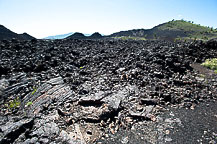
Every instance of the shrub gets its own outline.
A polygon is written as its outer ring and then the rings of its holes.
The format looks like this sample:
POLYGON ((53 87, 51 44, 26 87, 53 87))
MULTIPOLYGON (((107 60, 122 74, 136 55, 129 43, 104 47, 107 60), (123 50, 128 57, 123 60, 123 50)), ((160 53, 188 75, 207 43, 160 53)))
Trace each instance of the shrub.
POLYGON ((207 59, 204 63, 200 64, 211 69, 215 71, 216 73, 217 71, 217 58, 212 58, 214 59, 207 59))

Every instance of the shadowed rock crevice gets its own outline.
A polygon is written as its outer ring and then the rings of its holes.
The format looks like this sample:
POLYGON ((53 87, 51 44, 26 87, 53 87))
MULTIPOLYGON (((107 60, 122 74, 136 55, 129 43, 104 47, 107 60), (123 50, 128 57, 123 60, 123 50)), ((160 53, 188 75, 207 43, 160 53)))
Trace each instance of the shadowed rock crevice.
POLYGON ((18 122, 14 123, 6 124, 6 126, 1 128, 2 132, 3 130, 4 135, 0 142, 0 143, 4 144, 5 143, 12 143, 23 133, 28 133, 32 128, 34 124, 34 119, 29 119, 25 120, 22 120, 18 122))

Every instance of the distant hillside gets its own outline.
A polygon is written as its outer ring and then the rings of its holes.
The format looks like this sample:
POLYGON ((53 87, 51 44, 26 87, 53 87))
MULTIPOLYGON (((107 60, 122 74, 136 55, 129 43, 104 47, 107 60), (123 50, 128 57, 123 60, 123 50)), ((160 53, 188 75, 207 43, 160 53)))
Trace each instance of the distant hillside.
MULTIPOLYGON (((43 38, 44 39, 63 39, 68 37, 74 34, 74 32, 70 32, 70 33, 58 35, 50 36, 43 38)), ((90 34, 83 34, 86 36, 90 36, 90 34)))
POLYGON ((30 40, 35 38, 26 33, 20 34, 15 33, 8 29, 2 25, 0 25, 0 40, 4 40, 2 39, 8 40, 12 40, 10 39, 15 38, 21 40, 30 40))
POLYGON ((99 39, 104 37, 100 34, 101 33, 96 32, 89 36, 85 35, 82 33, 77 32, 67 37, 67 39, 99 39))
POLYGON ((90 36, 88 38, 96 39, 104 37, 100 34, 101 33, 96 32, 94 33, 90 36))
POLYGON ((172 41, 179 40, 196 40, 194 39, 201 40, 207 40, 215 38, 217 38, 217 29, 209 28, 211 27, 202 26, 198 24, 194 24, 194 23, 190 21, 180 20, 174 20, 167 22, 154 27, 151 29, 135 29, 126 31, 122 31, 114 33, 108 36, 106 36, 102 35, 97 32, 92 34, 93 35, 87 34, 83 34, 78 32, 74 33, 62 34, 63 35, 50 36, 43 39, 63 39, 65 38, 70 39, 91 39, 110 38, 114 38, 128 40, 126 39, 139 40, 153 39, 166 40, 172 41))
POLYGON ((70 32, 70 33, 58 35, 53 36, 49 36, 42 39, 63 39, 73 34, 73 32, 70 32))
POLYGON ((173 41, 177 39, 199 39, 206 40, 214 38, 217 38, 217 30, 212 28, 207 27, 198 25, 199 24, 193 24, 193 22, 181 20, 179 20, 173 21, 175 20, 165 23, 161 24, 151 29, 137 29, 125 31, 118 32, 110 35, 110 37, 113 37, 125 39, 139 38, 146 39, 154 39, 169 40, 173 41))
POLYGON ((67 37, 67 39, 85 39, 86 37, 84 34, 77 32, 67 37))
POLYGON ((18 34, 22 39, 27 40, 36 39, 30 35, 26 33, 22 33, 24 34, 18 34))

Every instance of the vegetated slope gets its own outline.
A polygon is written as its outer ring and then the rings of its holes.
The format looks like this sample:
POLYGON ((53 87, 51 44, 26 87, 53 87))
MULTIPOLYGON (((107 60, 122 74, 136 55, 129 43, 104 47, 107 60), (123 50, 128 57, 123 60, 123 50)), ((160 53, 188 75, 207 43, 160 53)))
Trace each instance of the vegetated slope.
POLYGON ((184 31, 185 36, 183 37, 197 39, 202 39, 206 40, 214 38, 217 38, 217 30, 213 28, 202 26, 198 24, 194 24, 193 22, 181 20, 176 20, 178 21, 171 21, 167 23, 160 25, 157 27, 159 30, 166 31, 184 31))
POLYGON ((20 34, 15 33, 8 29, 2 25, 0 25, 0 40, 6 39, 4 40, 10 40, 14 38, 21 40, 28 40, 35 39, 35 38, 26 33, 20 34))
POLYGON ((198 25, 199 24, 193 24, 193 22, 181 20, 179 20, 173 21, 175 20, 165 23, 161 24, 151 29, 136 29, 127 31, 123 31, 112 34, 110 37, 142 37, 148 39, 157 39, 174 41, 176 39, 201 39, 206 40, 210 39, 215 38, 217 37, 217 30, 212 28, 207 27, 198 25))
MULTIPOLYGON (((0 143, 49 143, 53 142, 58 143, 93 143, 104 140, 109 141, 101 143, 111 143, 116 133, 120 133, 120 137, 115 143, 126 143, 127 140, 130 143, 164 143, 167 138, 164 133, 169 128, 164 120, 156 127, 152 126, 162 120, 158 116, 168 105, 188 107, 188 108, 208 99, 216 99, 216 82, 214 78, 208 79, 202 77, 193 69, 191 64, 195 62, 200 63, 204 62, 208 58, 213 58, 217 56, 216 41, 204 43, 200 41, 193 43, 172 43, 165 41, 135 41, 107 40, 85 40, 66 39, 62 40, 54 40, 14 41, 0 41, 0 143)), ((168 125, 172 126, 171 119, 168 125)))

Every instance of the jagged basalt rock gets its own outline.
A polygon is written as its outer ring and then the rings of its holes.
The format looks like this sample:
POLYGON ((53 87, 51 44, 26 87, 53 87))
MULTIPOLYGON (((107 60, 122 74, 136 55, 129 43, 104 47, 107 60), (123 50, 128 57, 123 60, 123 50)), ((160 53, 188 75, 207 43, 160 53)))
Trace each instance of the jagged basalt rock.
POLYGON ((59 105, 63 103, 64 101, 73 99, 73 94, 69 86, 65 85, 63 80, 61 77, 57 77, 50 80, 41 85, 34 93, 31 93, 27 95, 23 98, 22 104, 22 108, 24 108, 28 102, 32 102, 32 105, 28 107, 29 114, 37 114, 45 108, 48 108, 51 104, 55 102, 59 104, 59 105))
POLYGON ((12 143, 23 133, 24 133, 29 130, 33 127, 34 121, 33 119, 23 119, 25 120, 21 120, 17 122, 8 122, 3 126, 1 128, 1 133, 3 133, 3 134, 0 140, 0 143, 12 143))
MULTIPOLYGON (((207 99, 216 99, 216 75, 212 72, 208 75, 201 78, 200 71, 200 67, 196 63, 202 62, 207 58, 214 58, 217 54, 217 50, 215 46, 215 41, 206 42, 184 43, 172 43, 164 41, 144 41, 100 40, 88 40, 66 39, 64 40, 43 40, 21 41, 17 40, 9 41, 0 41, 0 143, 93 143, 103 141, 103 139, 112 138, 119 130, 131 133, 136 126, 141 133, 147 133, 147 129, 143 130, 144 125, 153 125, 153 123, 160 121, 158 114, 168 105, 172 105, 178 107, 191 107, 207 99)), ((146 140, 139 139, 140 142, 156 142, 164 134, 157 134, 153 132, 149 134, 156 136, 154 140, 147 134, 146 134, 146 140)), ((126 137, 121 141, 127 141, 126 137)))

